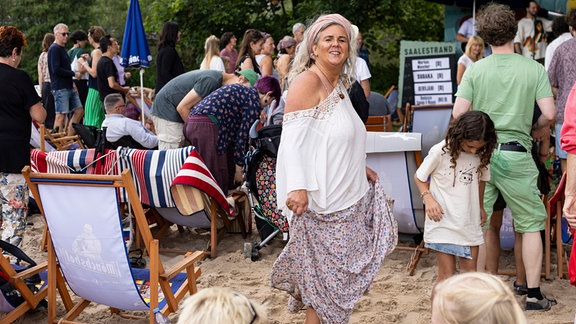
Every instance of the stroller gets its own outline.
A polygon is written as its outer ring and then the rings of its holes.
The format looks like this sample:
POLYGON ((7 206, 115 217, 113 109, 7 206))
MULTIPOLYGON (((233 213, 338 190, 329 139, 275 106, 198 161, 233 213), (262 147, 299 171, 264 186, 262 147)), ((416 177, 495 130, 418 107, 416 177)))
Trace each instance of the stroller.
MULTIPOLYGON (((287 239, 288 231, 288 222, 284 215, 277 209, 276 196, 276 180, 275 176, 276 168, 276 156, 280 142, 280 137, 282 129, 282 125, 272 125, 263 127, 256 131, 254 126, 250 133, 250 143, 251 147, 245 155, 244 174, 245 181, 244 185, 248 192, 249 202, 254 215, 256 226, 262 240, 259 244, 255 242, 250 245, 250 254, 252 262, 258 260, 260 256, 259 251, 272 239, 279 233, 283 233, 285 241, 287 239)), ((248 255, 247 247, 244 250, 248 255)))

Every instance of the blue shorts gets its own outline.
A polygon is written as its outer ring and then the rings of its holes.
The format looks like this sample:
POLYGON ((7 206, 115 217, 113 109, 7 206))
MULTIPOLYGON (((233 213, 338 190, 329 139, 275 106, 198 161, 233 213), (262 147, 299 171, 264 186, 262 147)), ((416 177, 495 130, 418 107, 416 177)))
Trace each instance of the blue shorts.
POLYGON ((471 250, 470 246, 463 246, 454 244, 444 243, 425 243, 425 247, 436 251, 451 255, 468 259, 472 259, 471 250))
POLYGON ((560 138, 562 124, 558 124, 555 124, 555 152, 557 156, 561 159, 567 159, 567 152, 561 149, 560 138))
POLYGON ((61 89, 52 91, 54 97, 55 105, 55 114, 66 114, 79 108, 83 108, 81 102, 77 93, 74 89, 61 89))

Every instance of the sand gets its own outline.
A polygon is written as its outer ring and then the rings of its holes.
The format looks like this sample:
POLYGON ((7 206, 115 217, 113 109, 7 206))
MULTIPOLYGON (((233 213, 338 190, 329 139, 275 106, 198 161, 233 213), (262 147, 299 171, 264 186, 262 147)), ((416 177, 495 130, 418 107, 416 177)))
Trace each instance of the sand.
MULTIPOLYGON (((434 254, 423 255, 413 276, 407 275, 406 268, 411 256, 410 252, 396 250, 386 258, 369 292, 358 302, 349 323, 396 323, 417 324, 430 322, 430 298, 431 288, 436 276, 436 262, 434 254)), ((278 239, 273 240, 270 245, 261 250, 261 260, 254 262, 245 258, 242 251, 244 243, 258 240, 258 235, 252 234, 246 241, 239 234, 227 234, 218 246, 219 254, 217 258, 204 260, 201 264, 202 275, 198 282, 200 288, 219 286, 229 287, 266 306, 269 312, 270 323, 302 323, 304 319, 304 312, 296 314, 289 313, 286 306, 288 299, 287 293, 269 288, 269 276, 272 265, 282 249, 284 242, 278 239)), ((552 266, 554 280, 543 280, 542 287, 543 291, 559 300, 557 305, 547 312, 526 312, 529 323, 574 323, 574 316, 576 312, 576 287, 571 287, 566 279, 555 279, 555 265, 552 266)), ((188 230, 184 233, 179 233, 174 226, 173 231, 161 240, 161 248, 206 249, 210 234, 201 230, 188 230)), ((34 224, 28 226, 25 235, 24 250, 37 261, 46 260, 46 253, 40 251, 40 242, 43 226, 41 215, 31 215, 28 220, 34 224)), ((78 319, 90 323, 148 323, 148 319, 128 320, 111 314, 104 305, 91 305, 78 319)), ((38 310, 22 316, 16 323, 45 323, 47 316, 46 310, 38 310)), ((511 251, 504 251, 500 267, 509 269, 513 268, 513 256, 511 251)), ((162 255, 164 263, 169 265, 177 261, 181 256, 173 254, 162 255)), ((509 276, 501 276, 511 287, 514 279, 509 276)), ((403 239, 399 242, 403 246, 413 245, 412 241, 403 239)), ((64 307, 59 303, 57 315, 63 315, 64 307)), ((133 315, 146 316, 145 312, 127 312, 133 315)), ((177 314, 169 316, 176 322, 177 314)))

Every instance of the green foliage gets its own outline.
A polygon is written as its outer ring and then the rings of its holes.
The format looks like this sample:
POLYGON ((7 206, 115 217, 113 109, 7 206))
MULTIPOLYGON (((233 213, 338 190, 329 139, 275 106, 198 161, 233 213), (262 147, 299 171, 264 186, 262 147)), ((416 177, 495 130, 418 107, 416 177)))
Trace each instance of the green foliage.
MULTIPOLYGON (((153 58, 155 57, 159 31, 165 21, 176 21, 180 26, 182 33, 178 48, 186 70, 198 69, 204 53, 203 47, 205 39, 212 34, 220 37, 225 31, 234 31, 240 44, 244 31, 250 27, 270 33, 277 43, 284 35, 291 35, 291 26, 296 22, 308 22, 320 14, 337 12, 350 19, 363 33, 365 46, 369 49, 372 68, 372 88, 376 91, 385 92, 389 86, 398 82, 399 44, 400 39, 440 41, 443 37, 443 6, 423 0, 391 0, 369 1, 360 0, 340 1, 304 0, 140 0, 140 6, 153 58)), ((3 0, 0 9, 0 23, 16 26, 24 32, 29 43, 24 52, 21 67, 35 79, 37 58, 41 50, 41 43, 44 33, 51 32, 54 25, 60 22, 66 23, 72 31, 78 29, 86 30, 93 25, 103 26, 106 31, 120 40, 122 39, 129 0, 104 0, 82 1, 54 0, 3 0)), ((146 87, 153 87, 155 83, 155 61, 144 75, 146 87)), ((132 70, 133 77, 127 81, 131 85, 138 85, 138 70, 132 70)))

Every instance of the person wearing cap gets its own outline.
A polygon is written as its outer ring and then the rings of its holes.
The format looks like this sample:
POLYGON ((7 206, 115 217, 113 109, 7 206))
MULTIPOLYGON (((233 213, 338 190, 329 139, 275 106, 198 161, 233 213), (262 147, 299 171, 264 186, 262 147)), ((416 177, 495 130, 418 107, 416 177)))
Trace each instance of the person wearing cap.
POLYGON ((237 83, 241 83, 247 80, 253 85, 259 76, 252 70, 244 70, 234 74, 224 73, 220 71, 210 70, 194 70, 178 76, 169 81, 157 94, 150 111, 159 141, 158 147, 162 150, 181 147, 184 140, 183 130, 184 124, 192 108, 205 97, 215 90, 222 86, 237 83))
POLYGON ((244 158, 248 143, 248 135, 251 125, 259 118, 262 108, 271 103, 273 91, 264 87, 257 88, 253 87, 258 78, 253 70, 246 69, 241 71, 243 76, 238 83, 223 86, 211 93, 192 108, 184 126, 184 133, 186 138, 197 150, 223 192, 227 193, 229 189, 242 182, 242 167, 244 163, 244 158), (229 162, 234 161, 235 168, 229 162))

